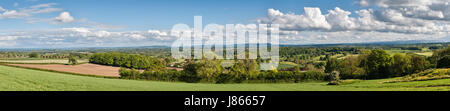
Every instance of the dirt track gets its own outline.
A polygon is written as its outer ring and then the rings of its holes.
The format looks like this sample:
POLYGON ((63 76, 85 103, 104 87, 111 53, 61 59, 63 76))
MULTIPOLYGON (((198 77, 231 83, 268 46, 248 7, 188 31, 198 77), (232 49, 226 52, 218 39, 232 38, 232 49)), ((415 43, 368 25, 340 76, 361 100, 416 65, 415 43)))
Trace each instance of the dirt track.
POLYGON ((120 77, 118 70, 120 69, 119 67, 107 66, 93 64, 87 63, 86 64, 76 65, 70 65, 50 64, 10 64, 8 65, 15 66, 29 68, 34 68, 52 70, 57 71, 74 73, 81 74, 92 75, 101 76, 116 77, 120 77))

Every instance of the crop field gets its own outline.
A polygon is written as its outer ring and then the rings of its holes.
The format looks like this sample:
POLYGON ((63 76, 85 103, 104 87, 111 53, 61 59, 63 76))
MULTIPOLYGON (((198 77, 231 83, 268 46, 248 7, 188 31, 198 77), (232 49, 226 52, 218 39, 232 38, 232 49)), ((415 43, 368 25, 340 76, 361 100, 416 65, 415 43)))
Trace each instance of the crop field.
MULTIPOLYGON (((68 60, 66 59, 0 59, 0 62, 7 63, 19 63, 36 64, 67 64, 68 62, 68 60)), ((89 61, 85 59, 83 60, 78 60, 79 63, 85 63, 89 62, 89 61)))
POLYGON ((87 63, 86 64, 74 65, 50 64, 9 64, 7 65, 20 67, 27 68, 42 69, 47 70, 56 71, 73 73, 77 74, 90 75, 98 76, 115 77, 119 77, 119 73, 118 70, 120 69, 119 67, 107 66, 100 65, 87 63))
POLYGON ((396 78, 373 80, 349 80, 349 82, 345 84, 337 86, 330 86, 325 82, 290 83, 268 84, 218 84, 196 83, 166 82, 149 81, 129 80, 92 77, 74 75, 28 69, 19 68, 7 66, 0 66, 0 90, 5 91, 117 91, 195 91, 386 91, 393 90, 397 91, 410 90, 416 90, 423 91, 427 90, 444 91, 450 91, 450 79, 443 79, 424 81, 398 82, 399 83, 382 83, 380 82, 398 79, 396 78))

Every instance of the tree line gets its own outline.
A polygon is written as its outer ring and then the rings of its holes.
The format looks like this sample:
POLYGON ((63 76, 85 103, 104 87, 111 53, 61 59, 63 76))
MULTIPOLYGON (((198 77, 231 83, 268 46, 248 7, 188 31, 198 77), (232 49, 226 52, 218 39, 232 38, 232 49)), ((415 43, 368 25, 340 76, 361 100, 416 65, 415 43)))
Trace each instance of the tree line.
POLYGON ((132 54, 128 54, 113 52, 109 52, 107 53, 96 53, 92 55, 89 59, 90 64, 91 63, 104 65, 121 67, 128 68, 138 69, 151 70, 163 70, 166 68, 163 64, 159 59, 148 56, 132 54))
POLYGON ((435 51, 432 57, 427 57, 414 54, 408 54, 400 53, 392 55, 381 49, 365 50, 360 50, 359 55, 345 57, 340 59, 328 56, 325 63, 324 70, 318 69, 303 71, 299 65, 295 66, 292 70, 280 71, 276 70, 266 71, 259 71, 259 60, 235 60, 233 64, 229 67, 222 67, 222 60, 209 60, 205 59, 197 60, 187 60, 183 65, 183 71, 169 70, 148 70, 143 72, 133 69, 128 69, 124 68, 120 69, 121 78, 128 79, 159 80, 157 81, 182 81, 192 83, 198 82, 217 83, 265 83, 288 82, 317 81, 338 81, 341 79, 376 79, 403 76, 423 71, 430 68, 450 68, 449 62, 450 48, 448 47, 441 50, 435 51))
POLYGON ((238 60, 230 67, 225 68, 221 66, 221 60, 209 60, 203 59, 196 61, 192 60, 188 60, 183 67, 184 71, 168 70, 149 70, 142 72, 137 71, 139 70, 131 69, 121 68, 119 72, 121 78, 128 79, 158 80, 159 81, 181 81, 191 83, 203 82, 210 83, 266 83, 291 82, 314 81, 324 81, 328 80, 328 76, 321 71, 310 71, 302 72, 297 65, 296 70, 292 71, 279 71, 275 70, 267 71, 260 71, 258 63, 254 60, 238 60))
POLYGON ((326 64, 325 69, 325 73, 330 73, 334 71, 340 72, 341 78, 346 79, 376 79, 394 77, 403 76, 412 74, 420 72, 430 68, 448 68, 450 67, 449 63, 450 47, 440 50, 435 51, 432 57, 428 58, 424 56, 414 54, 410 54, 398 53, 392 56, 385 51, 381 49, 368 50, 362 51, 359 56, 353 56, 347 57, 343 59, 332 58, 328 58, 326 64))

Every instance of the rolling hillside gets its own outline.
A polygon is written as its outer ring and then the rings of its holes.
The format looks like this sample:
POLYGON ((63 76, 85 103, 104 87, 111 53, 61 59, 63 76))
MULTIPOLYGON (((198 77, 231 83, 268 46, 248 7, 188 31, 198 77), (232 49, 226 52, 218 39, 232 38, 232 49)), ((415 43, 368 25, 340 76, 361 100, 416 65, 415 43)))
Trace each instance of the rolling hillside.
POLYGON ((384 81, 394 80, 399 78, 361 81, 353 81, 347 84, 338 86, 329 86, 324 82, 291 83, 277 84, 214 84, 192 83, 176 83, 166 82, 144 81, 113 79, 94 77, 81 76, 50 72, 35 70, 18 68, 6 66, 0 66, 0 91, 368 91, 391 90, 443 90, 450 91, 450 79, 444 79, 424 81, 401 82, 395 83, 381 83, 384 81))

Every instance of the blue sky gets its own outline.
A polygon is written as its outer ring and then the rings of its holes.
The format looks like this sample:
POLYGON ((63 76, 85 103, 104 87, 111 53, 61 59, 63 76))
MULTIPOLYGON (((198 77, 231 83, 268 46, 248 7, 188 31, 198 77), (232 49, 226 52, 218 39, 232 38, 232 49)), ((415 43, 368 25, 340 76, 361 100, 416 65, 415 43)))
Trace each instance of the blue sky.
POLYGON ((0 0, 0 48, 49 47, 109 47, 163 45, 169 45, 178 38, 170 35, 170 30, 174 24, 183 23, 193 27, 194 16, 203 16, 203 25, 214 23, 221 25, 230 24, 242 24, 249 28, 253 24, 280 24, 280 43, 285 44, 317 44, 374 42, 408 40, 421 40, 450 41, 450 6, 448 0, 0 0))
MULTIPOLYGON (((210 23, 225 24, 230 23, 234 24, 239 23, 251 23, 253 20, 266 14, 268 8, 273 8, 285 12, 303 13, 303 7, 321 7, 322 11, 339 7, 343 9, 353 11, 360 8, 350 0, 308 0, 35 0, 1 0, 0 5, 6 9, 18 9, 38 4, 53 3, 58 3, 54 7, 62 8, 70 13, 73 17, 80 19, 85 19, 105 24, 124 26, 124 30, 137 30, 158 29, 169 29, 175 24, 180 23, 193 24, 193 17, 198 15, 203 16, 204 23, 210 23), (20 5, 14 6, 15 3, 20 5)), ((28 24, 20 19, 14 19, 12 20, 0 20, 0 28, 5 29, 23 29, 46 28, 54 28, 72 26, 74 24, 54 25, 44 23, 28 24)), ((35 17, 46 17, 48 18, 57 16, 60 13, 46 13, 35 17)))

